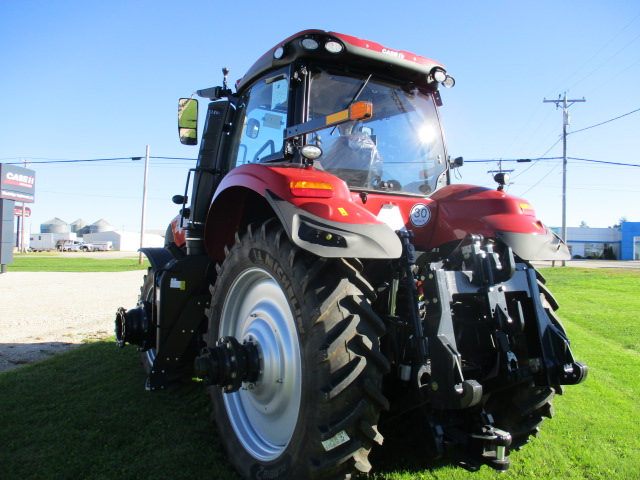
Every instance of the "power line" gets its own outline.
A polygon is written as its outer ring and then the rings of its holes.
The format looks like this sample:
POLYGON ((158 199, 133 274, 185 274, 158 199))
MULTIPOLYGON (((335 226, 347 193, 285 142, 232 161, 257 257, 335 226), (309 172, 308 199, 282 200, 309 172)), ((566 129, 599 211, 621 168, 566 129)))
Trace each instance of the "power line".
POLYGON ((523 196, 527 194, 527 193, 537 186, 548 176, 561 164, 557 163, 552 169, 541 178, 533 185, 527 190, 523 193, 520 195, 523 196))
MULTIPOLYGON (((133 157, 119 157, 115 158, 109 158, 87 159, 79 159, 51 160, 36 161, 28 159, 29 163, 34 164, 43 164, 66 163, 94 162, 116 161, 119 160, 131 160, 133 157)), ((8 162, 8 164, 18 165, 23 162, 8 162)))
MULTIPOLYGON (((585 62, 571 74, 562 81, 558 87, 556 87, 556 90, 567 82, 582 70, 590 63, 601 53, 618 37, 633 23, 639 18, 640 18, 640 14, 638 14, 620 30, 607 42, 595 53, 585 62)), ((577 82, 571 85, 572 87, 581 82, 586 78, 591 75, 601 67, 598 68, 585 76, 577 82)), ((615 54, 605 61, 605 63, 607 62, 617 55, 621 50, 615 54)), ((630 44, 627 44, 623 49, 627 47, 630 44)), ((636 40, 634 38, 630 43, 636 40)), ((600 66, 604 65, 601 62, 600 66)))
POLYGON ((640 165, 636 164, 631 164, 619 162, 615 162, 596 160, 579 158, 571 157, 566 157, 571 160, 588 162, 595 163, 613 165, 623 166, 636 167, 640 167, 640 165))
MULTIPOLYGON (((514 179, 525 173, 534 166, 537 162, 537 160, 531 164, 531 165, 514 177, 514 179)), ((549 153, 561 139, 563 137, 561 137, 540 157, 543 157, 549 153)), ((554 159, 556 158, 555 156, 554 159)))
MULTIPOLYGON (((46 164, 69 163, 78 163, 103 162, 129 160, 139 160, 145 157, 133 156, 126 157, 103 158, 91 159, 57 159, 37 161, 27 158, 30 164, 46 164)), ((171 160, 190 160, 194 161, 197 160, 193 158, 175 157, 151 156, 152 159, 171 160)), ((14 165, 22 165, 22 161, 18 162, 7 162, 7 164, 14 165)))
POLYGON ((567 133, 570 134, 574 134, 580 132, 606 124, 637 112, 640 111, 640 108, 630 112, 600 123, 598 124, 583 128, 582 129, 567 133))
POLYGON ((502 161, 505 162, 511 162, 524 163, 535 162, 541 160, 555 160, 563 158, 561 157, 538 157, 536 158, 529 158, 507 159, 477 159, 469 160, 465 159, 463 163, 489 163, 502 161))
POLYGON ((572 85, 574 87, 582 82, 594 74, 598 71, 605 67, 605 65, 615 58, 619 54, 633 43, 640 38, 640 34, 639 34, 623 47, 619 50, 613 55, 603 62, 596 68, 590 73, 577 82, 572 85))
MULTIPOLYGON (((481 159, 465 160, 465 163, 492 163, 501 161, 502 162, 508 162, 527 163, 532 162, 534 163, 543 160, 558 160, 564 157, 538 157, 540 158, 523 159, 525 158, 515 159, 481 159)), ((568 160, 576 161, 580 161, 603 164, 634 167, 640 167, 640 164, 632 164, 628 163, 599 160, 579 158, 575 157, 567 157, 568 160)), ((524 171, 519 174, 520 176, 524 171)))

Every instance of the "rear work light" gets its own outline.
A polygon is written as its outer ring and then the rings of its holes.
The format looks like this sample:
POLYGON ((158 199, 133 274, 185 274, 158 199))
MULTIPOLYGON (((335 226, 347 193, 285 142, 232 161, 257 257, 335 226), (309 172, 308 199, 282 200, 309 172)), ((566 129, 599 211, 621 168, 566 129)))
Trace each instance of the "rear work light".
POLYGON ((325 45, 325 49, 329 52, 333 54, 337 54, 342 52, 343 48, 344 48, 342 44, 336 41, 328 41, 325 45))
POLYGON ((300 197, 323 198, 331 198, 334 194, 334 187, 330 183, 324 182, 316 182, 310 181, 299 180, 295 181, 290 181, 290 187, 291 193, 295 196, 300 197))
POLYGON ((318 49, 319 45, 317 41, 315 39, 311 38, 306 38, 301 41, 302 46, 307 50, 314 50, 318 49))

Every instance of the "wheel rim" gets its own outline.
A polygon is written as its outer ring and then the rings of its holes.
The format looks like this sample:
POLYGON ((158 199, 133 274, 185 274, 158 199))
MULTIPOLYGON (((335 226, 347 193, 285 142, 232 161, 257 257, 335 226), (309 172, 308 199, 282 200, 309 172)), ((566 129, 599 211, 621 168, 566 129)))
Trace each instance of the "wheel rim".
MULTIPOLYGON (((154 288, 148 288, 146 292, 141 291, 141 295, 139 300, 138 305, 143 305, 145 301, 152 305, 152 307, 148 310, 151 312, 155 312, 155 308, 153 306, 155 303, 154 292, 154 288)), ((151 369, 155 361, 156 355, 156 351, 155 347, 151 347, 143 352, 143 362, 146 361, 151 369)), ((150 269, 147 274, 149 276, 154 279, 155 273, 150 269)), ((156 319, 150 319, 150 323, 156 324, 156 319)))
POLYGON ((155 348, 149 348, 149 349, 143 352, 144 357, 146 357, 146 360, 150 366, 152 366, 155 360, 156 356, 156 352, 155 348))
POLYGON ((268 461, 277 458, 288 446, 296 426, 301 402, 301 359, 294 317, 287 297, 274 277, 261 268, 250 268, 241 273, 233 283, 226 297, 220 318, 219 336, 233 336, 241 341, 250 341, 256 344, 261 358, 261 373, 255 384, 244 384, 242 389, 237 392, 223 395, 225 407, 231 424, 238 438, 248 453, 258 460, 268 461))

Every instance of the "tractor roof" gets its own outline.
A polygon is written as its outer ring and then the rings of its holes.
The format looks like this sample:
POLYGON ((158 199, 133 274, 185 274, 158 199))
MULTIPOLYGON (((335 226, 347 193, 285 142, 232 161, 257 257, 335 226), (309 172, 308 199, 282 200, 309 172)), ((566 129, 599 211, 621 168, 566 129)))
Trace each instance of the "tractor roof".
POLYGON ((239 80, 236 86, 239 91, 249 85, 258 77, 271 70, 279 68, 300 59, 307 59, 325 63, 332 63, 339 65, 355 66, 371 73, 378 73, 418 83, 427 83, 433 81, 428 78, 433 74, 435 68, 444 72, 444 66, 436 61, 406 51, 389 49, 377 43, 344 34, 319 30, 304 30, 279 43, 263 55, 248 71, 243 78, 239 80))

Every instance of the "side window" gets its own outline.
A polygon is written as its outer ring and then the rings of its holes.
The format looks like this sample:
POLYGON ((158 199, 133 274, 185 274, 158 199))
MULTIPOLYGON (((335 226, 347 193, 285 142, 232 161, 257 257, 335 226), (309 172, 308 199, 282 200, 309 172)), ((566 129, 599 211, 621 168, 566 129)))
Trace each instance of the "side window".
POLYGON ((284 130, 287 124, 288 95, 289 83, 287 74, 277 72, 257 82, 245 96, 245 103, 244 120, 237 126, 242 129, 240 133, 240 139, 235 166, 239 166, 248 163, 256 163, 269 156, 281 151, 283 147, 284 130))

